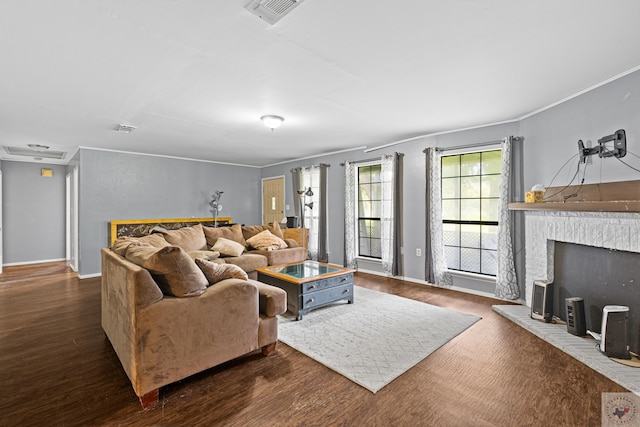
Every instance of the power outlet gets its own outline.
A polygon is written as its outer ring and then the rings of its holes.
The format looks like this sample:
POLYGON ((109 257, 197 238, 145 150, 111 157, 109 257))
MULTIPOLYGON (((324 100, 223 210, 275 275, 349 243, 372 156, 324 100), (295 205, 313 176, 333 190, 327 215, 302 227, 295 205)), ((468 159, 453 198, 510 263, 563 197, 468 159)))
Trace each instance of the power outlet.
POLYGON ((420 248, 417 248, 416 251, 416 256, 420 257, 421 256, 421 252, 422 252, 420 248))

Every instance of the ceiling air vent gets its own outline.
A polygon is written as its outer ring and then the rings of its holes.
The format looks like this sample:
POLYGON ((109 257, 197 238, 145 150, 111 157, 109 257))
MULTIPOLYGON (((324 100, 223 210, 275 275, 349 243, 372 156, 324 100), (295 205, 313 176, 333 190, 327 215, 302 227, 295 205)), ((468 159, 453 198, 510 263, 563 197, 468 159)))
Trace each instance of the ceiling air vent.
POLYGON ((134 126, 123 124, 119 124, 113 129, 119 132, 130 133, 131 133, 138 128, 134 126))
POLYGON ((245 0, 245 9, 254 14, 271 25, 275 24, 277 22, 305 0, 245 0))
POLYGON ((22 147, 18 147, 4 146, 5 151, 10 155, 19 156, 34 157, 52 159, 56 159, 60 160, 64 159, 67 154, 66 152, 49 150, 46 148, 42 150, 38 149, 34 149, 22 147))

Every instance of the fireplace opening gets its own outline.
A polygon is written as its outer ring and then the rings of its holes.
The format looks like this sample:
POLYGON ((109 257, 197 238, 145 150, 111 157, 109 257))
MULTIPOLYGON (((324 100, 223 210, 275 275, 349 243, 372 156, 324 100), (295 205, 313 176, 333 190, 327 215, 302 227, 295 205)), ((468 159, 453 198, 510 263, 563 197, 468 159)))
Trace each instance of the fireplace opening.
POLYGON ((602 310, 605 305, 621 305, 629 307, 629 343, 631 351, 638 355, 640 342, 640 253, 630 252, 556 241, 554 251, 554 294, 553 307, 554 315, 566 322, 566 298, 579 297, 584 298, 586 329, 601 333, 602 310))

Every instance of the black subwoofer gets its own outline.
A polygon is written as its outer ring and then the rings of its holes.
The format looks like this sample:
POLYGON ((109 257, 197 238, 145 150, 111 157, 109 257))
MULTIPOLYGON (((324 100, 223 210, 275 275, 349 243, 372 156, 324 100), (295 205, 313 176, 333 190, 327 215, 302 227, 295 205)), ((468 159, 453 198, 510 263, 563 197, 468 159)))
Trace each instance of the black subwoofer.
POLYGON ((582 336, 586 335, 586 327, 584 303, 583 298, 577 297, 573 297, 571 298, 566 298, 566 309, 567 331, 573 335, 582 336))

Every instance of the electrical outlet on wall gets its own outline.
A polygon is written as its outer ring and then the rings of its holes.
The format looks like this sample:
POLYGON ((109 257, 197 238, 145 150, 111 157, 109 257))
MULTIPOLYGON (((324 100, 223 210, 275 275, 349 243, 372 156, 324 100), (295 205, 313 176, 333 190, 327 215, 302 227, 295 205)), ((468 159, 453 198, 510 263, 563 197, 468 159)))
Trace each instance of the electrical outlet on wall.
POLYGON ((420 257, 421 255, 421 248, 417 248, 416 251, 416 256, 420 257))

